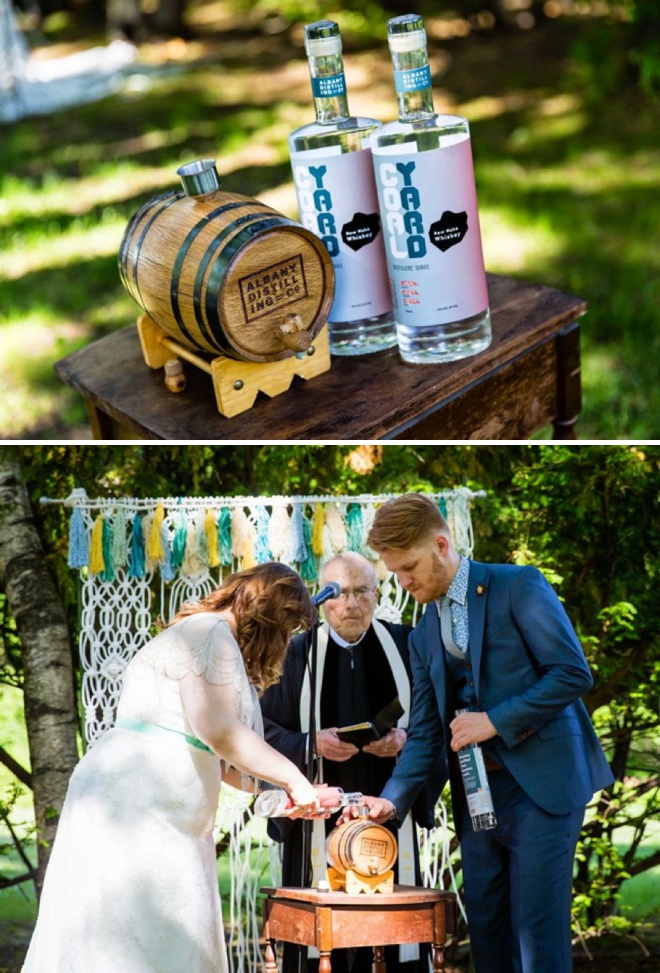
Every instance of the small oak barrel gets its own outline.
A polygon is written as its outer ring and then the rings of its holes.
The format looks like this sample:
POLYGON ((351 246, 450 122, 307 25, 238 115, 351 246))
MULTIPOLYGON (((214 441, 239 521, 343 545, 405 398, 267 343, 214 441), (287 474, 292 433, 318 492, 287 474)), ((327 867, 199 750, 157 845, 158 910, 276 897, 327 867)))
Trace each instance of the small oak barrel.
POLYGON ((348 869, 362 875, 376 876, 384 874, 393 867, 397 856, 397 843, 393 834, 383 826, 362 818, 356 818, 335 828, 327 837, 325 847, 328 864, 339 874, 345 874, 348 869))
POLYGON ((220 191, 214 160, 201 160, 179 168, 184 191, 166 193, 147 202, 131 219, 125 231, 119 253, 119 273, 127 291, 156 324, 176 340, 193 349, 254 362, 277 361, 307 350, 327 319, 334 293, 334 274, 331 258, 321 241, 313 233, 254 198, 220 191))

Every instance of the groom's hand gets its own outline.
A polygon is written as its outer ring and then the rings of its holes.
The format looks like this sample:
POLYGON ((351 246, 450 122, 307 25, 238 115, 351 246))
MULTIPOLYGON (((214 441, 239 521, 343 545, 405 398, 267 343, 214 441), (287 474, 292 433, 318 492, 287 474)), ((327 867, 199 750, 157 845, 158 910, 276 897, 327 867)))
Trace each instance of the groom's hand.
MULTIPOLYGON (((391 801, 379 797, 363 796, 363 804, 369 807, 369 819, 380 824, 384 823, 394 816, 395 812, 395 808, 391 801)), ((359 808, 355 806, 348 806, 343 810, 338 823, 345 823, 359 816, 359 808)))
POLYGON ((452 734, 451 746, 453 750, 457 751, 470 744, 483 742, 497 735, 497 731, 485 712, 467 712, 459 715, 449 724, 452 734))

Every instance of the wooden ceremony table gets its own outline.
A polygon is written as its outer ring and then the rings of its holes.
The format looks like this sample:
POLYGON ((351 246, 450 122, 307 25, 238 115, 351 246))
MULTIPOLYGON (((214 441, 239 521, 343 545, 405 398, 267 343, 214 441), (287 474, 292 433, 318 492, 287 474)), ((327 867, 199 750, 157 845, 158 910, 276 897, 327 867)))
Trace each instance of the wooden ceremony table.
POLYGON ((391 440, 524 439, 551 422, 555 439, 575 439, 574 426, 581 407, 579 318, 588 308, 584 300, 548 287, 488 274, 494 340, 488 349, 470 358, 441 365, 413 365, 402 362, 396 348, 365 356, 333 358, 330 370, 306 381, 296 377, 288 391, 269 399, 261 393, 252 408, 231 418, 218 414, 210 375, 186 363, 187 390, 172 395, 163 384, 163 369, 151 370, 144 362, 135 324, 117 331, 55 363, 56 374, 81 394, 87 406, 93 438, 106 440, 133 439, 244 441, 277 440, 391 440))
POLYGON ((277 973, 274 943, 278 941, 317 947, 320 956, 319 973, 331 973, 331 953, 334 948, 353 948, 372 945, 374 953, 373 973, 386 973, 384 950, 385 945, 428 942, 432 944, 434 973, 443 973, 445 965, 444 953, 447 937, 455 931, 455 915, 456 901, 454 893, 415 887, 395 885, 392 893, 349 895, 344 892, 321 891, 311 888, 264 888, 264 937, 266 941, 265 973, 277 973))

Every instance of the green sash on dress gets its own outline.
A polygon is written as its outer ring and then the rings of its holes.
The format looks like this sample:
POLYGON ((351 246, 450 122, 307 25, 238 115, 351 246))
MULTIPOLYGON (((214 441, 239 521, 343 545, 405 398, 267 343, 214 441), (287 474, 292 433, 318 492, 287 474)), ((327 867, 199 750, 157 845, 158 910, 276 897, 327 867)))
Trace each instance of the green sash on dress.
POLYGON ((214 755, 214 751, 199 739, 182 731, 148 722, 129 718, 118 718, 114 726, 120 728, 158 735, 163 734, 175 734, 183 738, 190 745, 214 755))

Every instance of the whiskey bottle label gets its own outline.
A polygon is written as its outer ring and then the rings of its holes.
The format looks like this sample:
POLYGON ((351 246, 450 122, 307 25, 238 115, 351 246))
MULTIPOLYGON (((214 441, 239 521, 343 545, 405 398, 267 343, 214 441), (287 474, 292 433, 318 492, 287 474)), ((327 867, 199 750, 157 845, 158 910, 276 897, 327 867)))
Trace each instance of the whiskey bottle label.
POLYGON ((446 324, 473 316, 485 311, 489 305, 482 249, 470 139, 464 139, 458 143, 418 153, 410 150, 410 143, 375 148, 373 154, 388 265, 397 320, 406 325, 446 324))
POLYGON ((472 817, 493 813, 493 805, 481 747, 464 747, 458 754, 459 764, 465 789, 469 812, 472 817))
POLYGON ((291 161, 301 223, 320 237, 332 257, 335 274, 335 296, 329 315, 329 321, 353 321, 385 314, 393 309, 371 152, 368 148, 343 154, 339 145, 330 148, 291 153, 291 161))

